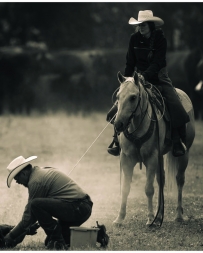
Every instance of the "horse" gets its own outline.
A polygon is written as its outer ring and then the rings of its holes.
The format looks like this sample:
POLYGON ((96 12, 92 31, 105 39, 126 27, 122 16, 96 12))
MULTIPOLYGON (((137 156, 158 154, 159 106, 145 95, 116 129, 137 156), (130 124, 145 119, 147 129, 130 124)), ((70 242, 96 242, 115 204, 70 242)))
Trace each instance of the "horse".
POLYGON ((133 77, 124 77, 119 71, 117 77, 120 84, 116 95, 118 110, 115 116, 114 125, 117 132, 120 146, 120 164, 122 173, 121 200, 120 209, 117 217, 113 223, 119 225, 123 224, 126 214, 126 210, 127 200, 130 190, 134 167, 137 163, 144 164, 146 168, 146 180, 145 191, 148 201, 148 216, 146 225, 152 225, 161 226, 163 220, 164 204, 163 188, 165 183, 165 172, 164 165, 168 170, 169 180, 173 180, 173 185, 177 184, 178 192, 178 197, 175 221, 179 222, 183 221, 182 192, 185 180, 185 171, 188 164, 189 154, 189 150, 192 145, 195 135, 194 113, 192 104, 186 93, 179 89, 175 89, 182 103, 190 118, 190 122, 186 124, 186 143, 187 151, 182 157, 174 157, 172 154, 172 141, 166 141, 166 135, 170 127, 168 127, 169 123, 164 119, 163 112, 150 101, 150 94, 147 90, 136 72, 133 77), (158 208, 156 216, 154 214, 153 204, 154 186, 153 186, 155 175, 159 188, 158 208), (176 180, 174 175, 176 173, 176 180))

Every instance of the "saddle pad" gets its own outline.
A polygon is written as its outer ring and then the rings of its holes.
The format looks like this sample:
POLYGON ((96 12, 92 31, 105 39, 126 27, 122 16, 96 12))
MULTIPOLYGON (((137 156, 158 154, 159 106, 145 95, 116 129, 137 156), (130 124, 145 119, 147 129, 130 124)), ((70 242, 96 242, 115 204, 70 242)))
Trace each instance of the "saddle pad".
POLYGON ((179 89, 177 87, 176 90, 180 99, 182 104, 183 104, 183 106, 185 109, 187 113, 191 111, 193 108, 192 103, 190 99, 186 93, 179 89))

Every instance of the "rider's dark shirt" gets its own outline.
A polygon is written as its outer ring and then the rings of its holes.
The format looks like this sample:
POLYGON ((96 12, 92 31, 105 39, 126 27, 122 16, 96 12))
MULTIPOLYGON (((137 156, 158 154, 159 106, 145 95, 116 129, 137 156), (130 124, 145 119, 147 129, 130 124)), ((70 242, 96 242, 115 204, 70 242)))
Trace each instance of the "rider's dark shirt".
POLYGON ((162 68, 166 67, 166 58, 167 42, 162 30, 160 29, 155 30, 155 35, 152 49, 153 55, 150 61, 148 60, 148 56, 150 52, 150 42, 152 34, 148 39, 141 35, 139 31, 131 35, 129 46, 126 57, 126 64, 124 76, 132 76, 135 69, 143 75, 146 81, 148 81, 153 84, 159 84, 158 73, 162 68))

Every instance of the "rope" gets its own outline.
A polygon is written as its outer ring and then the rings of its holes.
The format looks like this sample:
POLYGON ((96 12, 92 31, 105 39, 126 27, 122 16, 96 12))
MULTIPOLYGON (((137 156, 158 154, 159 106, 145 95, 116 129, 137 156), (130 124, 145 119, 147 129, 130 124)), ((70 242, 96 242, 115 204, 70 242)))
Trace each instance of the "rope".
POLYGON ((104 131, 113 120, 115 118, 116 114, 112 117, 112 118, 103 129, 99 134, 88 148, 81 157, 71 170, 68 174, 68 177, 71 173, 79 163, 89 150, 94 144, 104 131))
MULTIPOLYGON (((161 118, 156 118, 155 120, 151 118, 149 114, 148 115, 149 119, 153 121, 158 121, 156 120, 160 121, 163 117, 166 109, 165 106, 165 104, 164 99, 161 93, 157 87, 156 88, 154 84, 153 88, 155 88, 157 92, 158 92, 160 97, 161 97, 163 106, 163 112, 161 116, 159 117, 161 118)), ((145 88, 144 86, 145 92, 146 92, 148 97, 149 97, 149 95, 146 89, 145 88)), ((152 88, 153 87, 149 88, 152 89, 152 88)))

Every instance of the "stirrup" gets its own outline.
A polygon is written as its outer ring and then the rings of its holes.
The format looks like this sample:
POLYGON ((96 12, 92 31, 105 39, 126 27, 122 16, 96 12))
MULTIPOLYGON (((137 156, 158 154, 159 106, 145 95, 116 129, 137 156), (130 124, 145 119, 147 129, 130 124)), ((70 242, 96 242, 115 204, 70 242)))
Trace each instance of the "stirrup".
POLYGON ((185 145, 182 141, 181 138, 179 142, 177 142, 173 143, 173 148, 172 153, 174 157, 178 157, 182 156, 186 153, 187 149, 185 145))
POLYGON ((116 156, 119 156, 120 152, 119 144, 115 142, 114 138, 113 140, 109 146, 107 150, 109 154, 116 156), (114 145, 115 143, 115 147, 113 147, 114 145))
POLYGON ((119 147, 116 147, 112 148, 108 148, 108 150, 107 150, 109 154, 116 156, 119 156, 120 152, 120 151, 119 147))
POLYGON ((110 148, 107 149, 108 153, 115 156, 119 156, 120 152, 120 149, 117 145, 116 147, 110 148))

